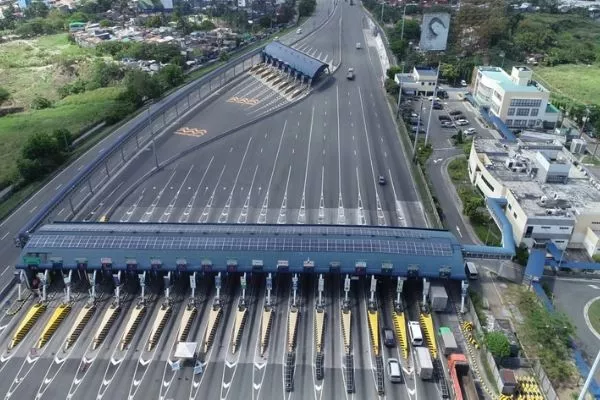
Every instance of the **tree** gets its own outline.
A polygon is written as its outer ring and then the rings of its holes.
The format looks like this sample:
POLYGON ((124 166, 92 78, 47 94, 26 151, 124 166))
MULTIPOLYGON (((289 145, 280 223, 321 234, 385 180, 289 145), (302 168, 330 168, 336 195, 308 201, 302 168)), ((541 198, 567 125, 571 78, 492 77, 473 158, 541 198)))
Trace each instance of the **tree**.
POLYGON ((157 78, 161 84, 163 91, 180 85, 184 82, 185 78, 183 70, 180 66, 172 64, 168 64, 159 71, 157 75, 157 78))
POLYGON ((100 27, 107 28, 105 27, 109 27, 113 24, 107 19, 102 19, 99 23, 100 27))
POLYGON ((522 244, 521 244, 516 248, 515 257, 515 261, 519 264, 523 266, 527 264, 529 256, 529 251, 526 245, 522 244))
POLYGON ((52 133, 54 139, 62 149, 62 151, 66 152, 70 151, 70 148, 73 142, 73 136, 69 130, 65 128, 55 129, 52 133))
POLYGON ((55 138, 47 133, 40 132, 34 134, 27 139, 21 151, 21 156, 18 162, 18 169, 21 175, 26 182, 34 181, 44 177, 44 176, 53 171, 65 161, 65 154, 55 138))
POLYGON ((38 110, 42 109, 49 108, 52 106, 52 102, 48 99, 41 96, 36 96, 32 101, 31 108, 34 109, 38 110))
POLYGON ((440 72, 443 78, 447 79, 447 80, 453 84, 455 84, 460 75, 459 71, 456 65, 447 63, 444 63, 440 65, 440 72))
POLYGON ((506 336, 501 332, 496 331, 492 331, 485 335, 485 342, 487 347, 494 357, 502 358, 510 355, 510 344, 506 336))
POLYGON ((455 139, 457 144, 463 144, 464 142, 464 138, 463 131, 459 129, 457 132, 456 137, 455 139))
POLYGON ((386 72, 387 78, 393 80, 395 77, 395 75, 402 72, 402 68, 399 66, 394 65, 389 67, 386 72))
POLYGON ((93 90, 102 87, 107 87, 114 83, 119 81, 123 79, 124 75, 124 70, 118 64, 110 62, 97 61, 94 65, 91 75, 90 80, 86 86, 88 90, 93 90))
POLYGON ((259 20, 258 24, 259 24, 260 27, 265 28, 265 29, 270 27, 272 24, 272 18, 269 16, 262 16, 259 20))
POLYGON ((138 107, 142 105, 146 100, 159 98, 162 93, 162 89, 158 79, 154 78, 143 71, 134 70, 128 72, 125 77, 125 90, 121 96, 121 99, 130 103, 138 107))
POLYGON ((399 85, 392 79, 386 79, 384 84, 386 92, 395 97, 398 96, 399 92, 399 85))
MULTIPOLYGON (((413 19, 404 19, 404 32, 403 39, 409 41, 419 40, 421 33, 421 29, 420 25, 418 21, 413 19)), ((396 23, 394 29, 394 33, 399 39, 402 34, 402 19, 396 23)))
POLYGON ((390 50, 398 57, 402 57, 404 54, 406 50, 407 45, 405 44, 408 43, 404 40, 396 39, 392 39, 390 42, 390 50))
POLYGON ((161 16, 159 15, 155 15, 153 16, 149 16, 146 20, 144 24, 146 27, 151 28, 158 28, 164 25, 161 16))
POLYGON ((8 4, 8 5, 3 11, 2 13, 4 18, 0 20, 0 30, 6 29, 6 30, 10 29, 14 29, 15 21, 17 17, 16 16, 16 11, 14 6, 12 2, 8 4))
POLYGON ((28 7, 25 9, 24 14, 25 18, 29 19, 32 18, 44 18, 48 15, 49 9, 47 5, 42 1, 35 1, 30 3, 28 7))
POLYGON ((211 21, 207 19, 205 19, 198 25, 198 29, 202 31, 210 31, 216 28, 216 25, 211 21))
POLYGON ((0 87, 0 106, 10 98, 10 92, 4 88, 2 87, 0 87))

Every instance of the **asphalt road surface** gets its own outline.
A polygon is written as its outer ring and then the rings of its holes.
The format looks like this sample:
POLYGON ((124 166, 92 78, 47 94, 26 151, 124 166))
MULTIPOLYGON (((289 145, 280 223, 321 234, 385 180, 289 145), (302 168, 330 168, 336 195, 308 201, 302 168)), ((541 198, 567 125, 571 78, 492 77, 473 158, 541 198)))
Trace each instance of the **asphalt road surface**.
MULTIPOLYGON (((216 101, 219 105, 202 110, 184 124, 191 129, 204 129, 206 133, 198 137, 169 132, 155 144, 158 160, 174 160, 159 172, 141 181, 141 177, 154 167, 155 161, 150 147, 108 188, 91 215, 85 212, 80 218, 96 219, 108 214, 111 220, 126 222, 150 222, 319 223, 381 225, 420 227, 426 226, 425 218, 383 93, 379 60, 373 48, 356 49, 356 42, 366 43, 367 20, 360 8, 340 2, 329 22, 319 31, 314 42, 315 49, 322 44, 323 52, 328 50, 322 38, 328 38, 334 47, 341 42, 342 52, 331 51, 331 59, 342 53, 341 68, 332 76, 325 76, 308 97, 291 107, 216 141, 212 142, 178 159, 177 154, 195 145, 208 141, 228 127, 249 119, 248 111, 238 104, 227 103, 228 99, 247 90, 249 83, 256 84, 251 77, 245 78, 216 101), (346 80, 344 70, 349 67, 356 69, 355 81, 346 80), (387 185, 378 185, 379 176, 386 177, 387 185)), ((269 93, 267 89, 253 88, 257 92, 269 93)))

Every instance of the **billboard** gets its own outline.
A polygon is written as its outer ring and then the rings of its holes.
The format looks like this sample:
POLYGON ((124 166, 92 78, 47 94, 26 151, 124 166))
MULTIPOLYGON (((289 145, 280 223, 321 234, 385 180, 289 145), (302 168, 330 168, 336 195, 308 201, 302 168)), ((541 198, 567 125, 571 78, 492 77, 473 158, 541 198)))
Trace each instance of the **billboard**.
POLYGON ((424 51, 441 51, 446 50, 450 21, 450 14, 446 13, 429 13, 423 15, 423 21, 421 27, 420 49, 424 51))

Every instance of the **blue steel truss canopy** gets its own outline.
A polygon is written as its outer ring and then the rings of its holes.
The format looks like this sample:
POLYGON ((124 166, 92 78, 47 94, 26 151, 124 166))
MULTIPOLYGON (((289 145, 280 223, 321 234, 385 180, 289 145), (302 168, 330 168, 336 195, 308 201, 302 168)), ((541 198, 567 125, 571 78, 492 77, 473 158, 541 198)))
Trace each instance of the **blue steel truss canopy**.
POLYGON ((263 55, 267 57, 281 62, 310 79, 314 79, 328 68, 328 65, 318 60, 290 47, 284 45, 277 41, 273 41, 266 46, 263 51, 263 55))
POLYGON ((356 226, 304 225, 171 224, 109 223, 71 223, 46 224, 33 233, 23 249, 17 268, 75 268, 98 269, 102 268, 147 270, 154 269, 195 271, 283 272, 324 272, 383 274, 406 276, 465 278, 464 265, 461 246, 454 235, 447 231, 405 228, 356 226))

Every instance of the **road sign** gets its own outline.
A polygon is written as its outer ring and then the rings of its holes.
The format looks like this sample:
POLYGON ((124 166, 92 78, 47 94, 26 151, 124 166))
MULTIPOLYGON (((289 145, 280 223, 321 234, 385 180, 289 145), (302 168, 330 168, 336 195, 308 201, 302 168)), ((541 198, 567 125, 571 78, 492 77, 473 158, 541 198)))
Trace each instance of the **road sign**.
POLYGON ((189 277, 190 279, 190 287, 192 288, 196 288, 196 278, 195 274, 193 274, 189 277))
POLYGON ((371 281, 370 290, 371 292, 375 292, 376 291, 376 287, 377 281, 375 277, 373 275, 371 281))
POLYGON ((246 278, 245 276, 241 276, 240 279, 240 283, 242 288, 245 289, 247 285, 246 278))

